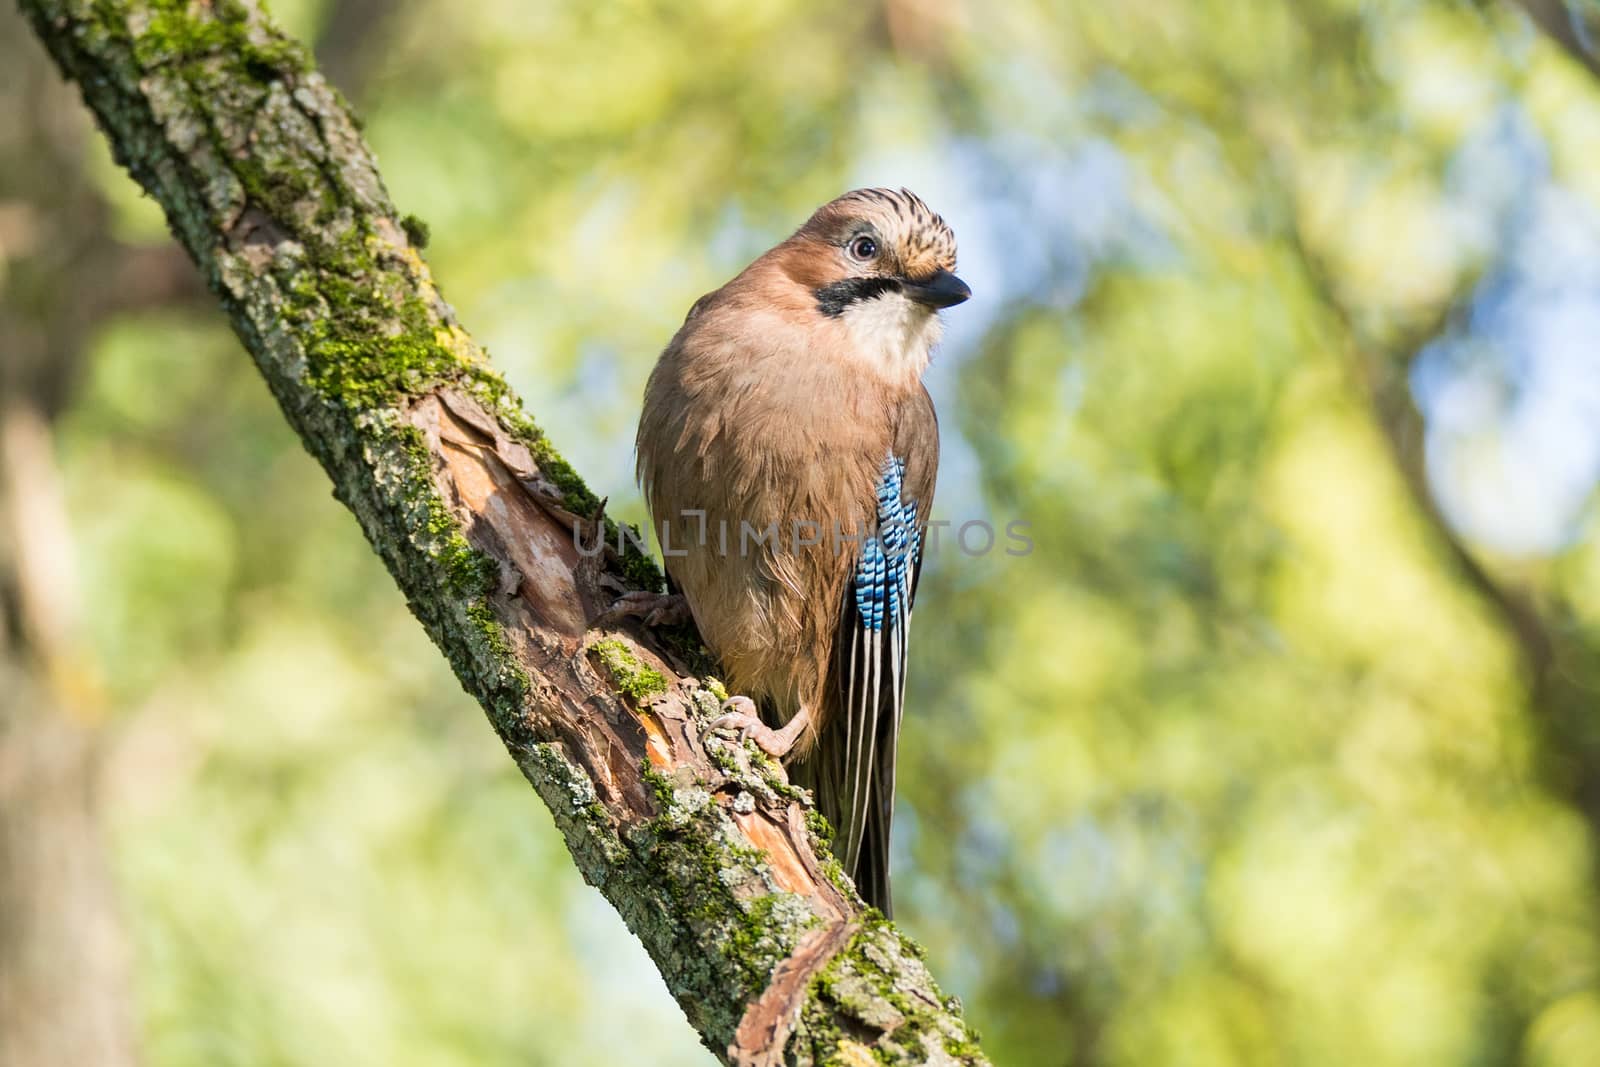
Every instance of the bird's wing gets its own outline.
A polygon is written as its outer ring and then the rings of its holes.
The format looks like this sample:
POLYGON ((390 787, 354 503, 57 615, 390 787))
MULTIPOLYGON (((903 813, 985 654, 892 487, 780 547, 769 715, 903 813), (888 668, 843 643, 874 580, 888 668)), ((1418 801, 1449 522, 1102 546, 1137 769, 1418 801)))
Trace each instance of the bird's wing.
POLYGON ((834 707, 807 767, 821 807, 836 831, 835 851, 867 901, 889 914, 888 864, 898 735, 902 716, 910 617, 923 557, 923 530, 932 500, 938 448, 937 424, 925 391, 904 406, 876 487, 875 520, 864 533, 854 559, 853 580, 847 584, 834 649, 834 707))

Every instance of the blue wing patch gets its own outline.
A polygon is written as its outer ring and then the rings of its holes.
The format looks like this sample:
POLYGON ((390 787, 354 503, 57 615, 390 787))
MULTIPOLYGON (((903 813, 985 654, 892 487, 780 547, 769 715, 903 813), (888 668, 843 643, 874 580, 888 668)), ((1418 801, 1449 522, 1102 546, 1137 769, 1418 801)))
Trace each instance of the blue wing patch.
POLYGON ((840 779, 841 859, 847 869, 855 871, 870 813, 875 810, 886 835, 894 788, 894 756, 903 705, 904 675, 913 579, 921 548, 921 534, 917 527, 917 502, 904 497, 906 463, 891 452, 884 461, 876 490, 876 531, 863 539, 854 578, 855 622, 847 636, 848 655, 845 673, 845 742, 840 779))
POLYGON ((905 463, 891 453, 885 461, 877 488, 878 533, 864 539, 854 585, 856 605, 864 627, 870 631, 881 631, 885 625, 897 626, 909 611, 911 596, 911 578, 920 554, 921 534, 917 527, 917 502, 903 497, 905 463))
MULTIPOLYGON (((843 678, 844 744, 838 766, 839 837, 835 844, 846 870, 856 871, 868 822, 874 822, 886 842, 893 797, 897 739, 903 708, 905 655, 908 643, 912 584, 922 546, 917 501, 905 498, 906 463, 891 452, 885 459, 876 489, 876 531, 863 537, 854 577, 854 620, 846 634, 843 678)), ((886 879, 886 871, 874 876, 886 879)))

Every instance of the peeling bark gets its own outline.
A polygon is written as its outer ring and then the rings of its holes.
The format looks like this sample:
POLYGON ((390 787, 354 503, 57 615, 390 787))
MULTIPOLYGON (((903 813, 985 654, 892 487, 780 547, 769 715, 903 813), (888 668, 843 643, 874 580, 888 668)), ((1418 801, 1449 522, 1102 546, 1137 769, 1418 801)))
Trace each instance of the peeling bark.
POLYGON ((550 809, 585 879, 600 889, 642 941, 705 1044, 727 1063, 986 1063, 954 1002, 940 994, 913 944, 864 906, 830 854, 806 799, 758 750, 702 735, 719 704, 719 687, 690 673, 695 658, 630 625, 596 625, 618 593, 657 584, 655 569, 632 549, 580 554, 608 525, 600 504, 542 436, 439 295, 344 104, 293 43, 246 0, 22 0, 21 6, 64 73, 78 83, 120 161, 165 209, 172 230, 205 277, 308 450, 318 458, 423 623, 550 809))

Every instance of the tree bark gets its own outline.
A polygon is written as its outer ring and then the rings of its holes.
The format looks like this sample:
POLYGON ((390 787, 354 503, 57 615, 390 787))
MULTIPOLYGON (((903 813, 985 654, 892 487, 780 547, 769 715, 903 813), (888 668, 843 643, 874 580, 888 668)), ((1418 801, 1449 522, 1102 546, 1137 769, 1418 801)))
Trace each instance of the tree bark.
POLYGON ((137 1063, 125 944, 111 881, 93 788, 98 765, 93 733, 52 702, 36 678, 0 662, 0 962, 0 1063, 12 1067, 49 1064, 65 1067, 117 1067, 137 1063))
POLYGON ((600 889, 642 941, 705 1044, 727 1063, 986 1063, 955 1002, 939 993, 914 944, 863 905, 829 853, 806 799, 756 749, 702 736, 721 687, 691 675, 693 643, 673 649, 629 624, 605 624, 601 615, 620 592, 657 583, 655 568, 601 515, 601 505, 543 437, 442 300, 415 243, 420 229, 397 215, 348 110, 296 44, 277 31, 250 0, 21 0, 21 6, 65 75, 77 82, 122 163, 159 203, 310 452, 318 458, 423 623, 550 810, 586 880, 600 889), (604 531, 611 547, 592 556, 587 551, 604 531))
POLYGON ((60 1064, 64 1067, 125 1067, 137 1062, 126 951, 96 798, 99 766, 94 695, 81 664, 75 663, 70 544, 51 451, 53 444, 44 414, 14 397, 0 399, 0 603, 6 615, 0 622, 0 1065, 60 1064))

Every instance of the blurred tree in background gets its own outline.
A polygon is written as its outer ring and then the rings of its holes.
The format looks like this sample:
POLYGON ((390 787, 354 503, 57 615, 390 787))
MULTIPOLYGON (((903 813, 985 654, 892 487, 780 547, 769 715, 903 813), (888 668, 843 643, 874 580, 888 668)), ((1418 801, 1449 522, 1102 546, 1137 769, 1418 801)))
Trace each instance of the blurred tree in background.
MULTIPOLYGON (((967 1005, 997 1063, 1585 1066, 1600 1061, 1600 542, 1594 535, 1600 423, 1600 83, 1512 7, 1462 2, 1144 3, 619 4, 280 3, 358 106, 397 202, 432 224, 431 261, 450 298, 563 450, 622 518, 642 519, 629 450, 644 375, 690 303, 847 186, 908 184, 952 221, 977 299, 957 311, 930 384, 945 420, 940 518, 1030 523, 1031 554, 966 556, 948 532, 919 598, 896 868, 902 919, 967 1005)), ((57 668, 5 649, 53 693, 91 693, 108 759, 104 789, 144 1056, 150 1064, 591 1064, 708 1062, 640 950, 568 862, 544 813, 465 700, 212 309, 163 288, 164 229, 70 107, 34 99, 4 112, 0 239, 7 321, 37 321, 41 357, 6 336, 7 399, 24 365, 58 376, 37 417, 51 432, 81 593, 57 668), (57 150, 46 153, 14 131, 42 115, 57 150), (37 250, 78 250, 43 270, 37 250)), ((7 11, 5 71, 45 69, 7 11)))
POLYGON ((82 104, 45 63, 15 12, 0 13, 0 444, 0 1064, 92 1064, 116 1067, 134 1062, 134 1027, 124 938, 106 853, 97 781, 107 703, 85 628, 92 598, 84 593, 51 427, 69 407, 91 338, 108 319, 134 308, 160 305, 199 288, 191 268, 175 247, 123 242, 108 224, 110 211, 83 156, 88 145, 82 104))

